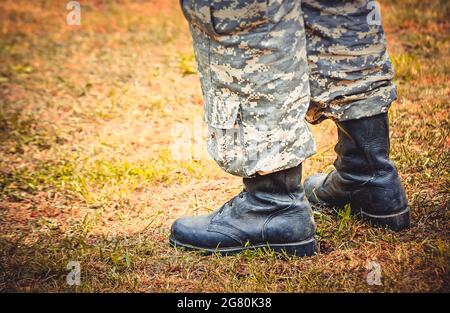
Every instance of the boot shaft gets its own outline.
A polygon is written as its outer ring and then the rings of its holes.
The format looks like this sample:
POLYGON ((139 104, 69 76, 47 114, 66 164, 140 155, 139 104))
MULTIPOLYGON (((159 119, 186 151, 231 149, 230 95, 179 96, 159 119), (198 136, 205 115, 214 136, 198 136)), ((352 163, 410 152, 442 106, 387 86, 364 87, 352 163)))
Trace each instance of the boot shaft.
POLYGON ((302 166, 301 164, 295 167, 265 175, 261 175, 257 174, 256 176, 249 178, 244 178, 243 181, 244 187, 246 191, 252 194, 259 192, 267 193, 272 194, 298 194, 303 192, 301 181, 302 166))
POLYGON ((334 166, 343 177, 354 182, 356 181, 363 183, 385 173, 396 172, 395 167, 389 157, 390 151, 389 129, 387 112, 374 116, 357 120, 351 120, 340 122, 336 122, 338 129, 338 142, 335 148, 337 156, 334 166))

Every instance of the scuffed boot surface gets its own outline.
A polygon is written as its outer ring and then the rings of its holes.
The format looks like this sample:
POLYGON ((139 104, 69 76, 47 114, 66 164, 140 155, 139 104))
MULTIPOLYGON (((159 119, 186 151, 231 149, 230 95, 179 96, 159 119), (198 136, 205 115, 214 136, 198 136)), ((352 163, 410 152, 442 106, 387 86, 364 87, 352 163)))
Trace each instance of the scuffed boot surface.
POLYGON ((352 120, 336 123, 338 128, 338 143, 335 148, 337 159, 334 163, 335 170, 328 174, 315 174, 307 178, 304 183, 305 193, 312 206, 316 209, 323 207, 342 208, 347 204, 351 205, 352 213, 361 215, 362 218, 373 224, 399 231, 409 226, 409 210, 404 189, 400 181, 396 167, 389 157, 390 144, 387 114, 382 114, 358 120, 352 120))
POLYGON ((208 254, 216 252, 224 255, 236 253, 248 249, 269 248, 278 252, 284 252, 290 255, 307 256, 314 254, 315 250, 315 226, 312 216, 312 212, 301 186, 301 165, 294 168, 262 176, 257 176, 253 178, 244 178, 244 190, 211 214, 203 216, 184 217, 176 220, 172 226, 170 238, 170 245, 178 247, 182 247, 189 250, 198 250, 208 254))

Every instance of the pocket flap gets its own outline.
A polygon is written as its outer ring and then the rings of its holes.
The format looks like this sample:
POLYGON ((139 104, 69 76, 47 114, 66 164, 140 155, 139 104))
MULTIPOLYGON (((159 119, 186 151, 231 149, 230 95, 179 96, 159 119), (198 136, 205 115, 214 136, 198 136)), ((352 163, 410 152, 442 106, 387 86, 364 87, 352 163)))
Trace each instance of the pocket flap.
POLYGON ((231 129, 235 124, 237 116, 240 106, 240 100, 238 96, 226 88, 222 88, 218 90, 211 90, 209 95, 206 100, 205 105, 205 121, 208 125, 216 128, 225 129, 231 129))

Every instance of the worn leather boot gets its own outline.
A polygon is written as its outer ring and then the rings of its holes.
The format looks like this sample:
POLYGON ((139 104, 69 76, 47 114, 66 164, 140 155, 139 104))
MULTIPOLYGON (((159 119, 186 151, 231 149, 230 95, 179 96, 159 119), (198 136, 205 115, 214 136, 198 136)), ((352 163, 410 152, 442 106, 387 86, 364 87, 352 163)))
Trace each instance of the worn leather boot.
POLYGON ((243 178, 244 190, 225 204, 218 210, 206 216, 183 217, 175 221, 171 229, 170 242, 172 246, 181 247, 191 250, 199 250, 207 254, 217 252, 223 255, 236 253, 247 249, 264 248, 269 248, 277 252, 284 252, 290 255, 307 256, 314 254, 315 250, 315 226, 312 215, 312 211, 305 197, 301 184, 301 164, 297 167, 265 175, 258 175, 252 178, 243 178))
POLYGON ((315 210, 324 207, 342 208, 347 204, 351 205, 352 213, 361 215, 366 220, 375 225, 379 225, 397 231, 409 227, 409 210, 404 189, 400 181, 396 167, 389 157, 390 146, 389 137, 388 118, 386 113, 370 117, 356 120, 350 120, 336 123, 338 128, 338 142, 335 148, 338 157, 334 163, 335 169, 328 174, 314 174, 305 180, 304 185, 306 195, 315 210))

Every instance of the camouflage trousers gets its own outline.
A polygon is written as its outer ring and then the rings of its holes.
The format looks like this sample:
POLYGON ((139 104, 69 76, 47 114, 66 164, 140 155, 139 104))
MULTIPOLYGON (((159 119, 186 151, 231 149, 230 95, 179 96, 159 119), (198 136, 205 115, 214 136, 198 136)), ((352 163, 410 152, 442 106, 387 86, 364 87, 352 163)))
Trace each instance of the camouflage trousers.
POLYGON ((387 111, 391 103, 396 97, 392 68, 386 49, 386 43, 383 29, 377 18, 378 12, 373 1, 355 0, 181 0, 182 10, 189 23, 204 100, 205 118, 208 129, 207 140, 208 152, 225 171, 238 176, 249 177, 262 172, 272 172, 296 166, 315 152, 315 145, 306 121, 316 123, 328 118, 340 121, 371 116, 387 111))

